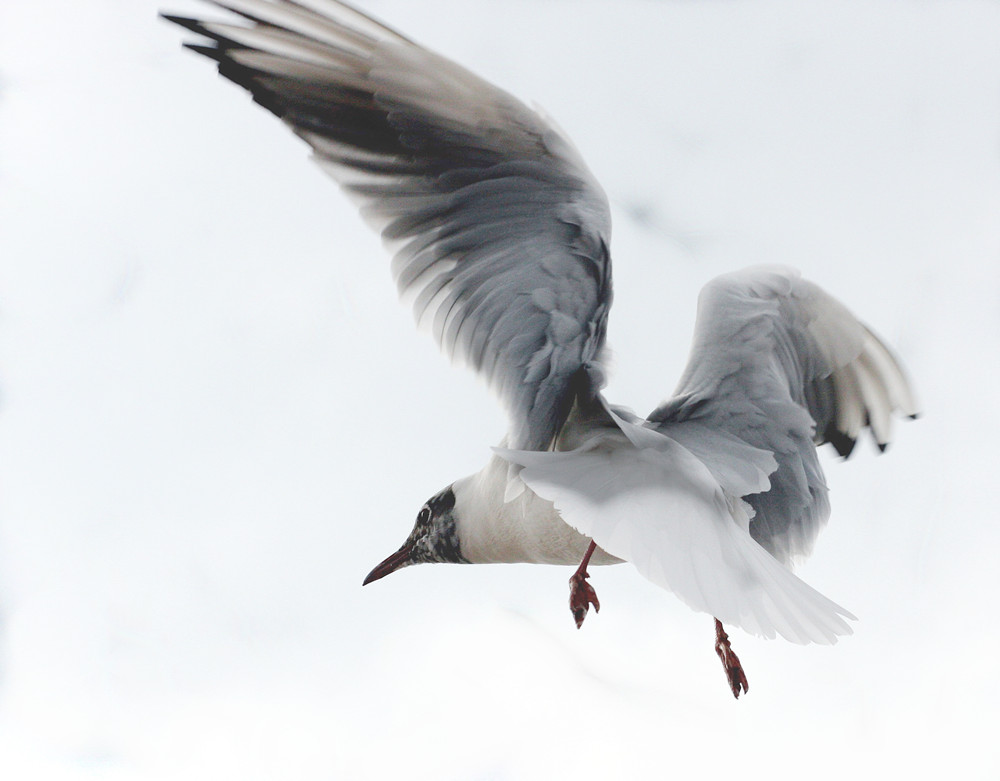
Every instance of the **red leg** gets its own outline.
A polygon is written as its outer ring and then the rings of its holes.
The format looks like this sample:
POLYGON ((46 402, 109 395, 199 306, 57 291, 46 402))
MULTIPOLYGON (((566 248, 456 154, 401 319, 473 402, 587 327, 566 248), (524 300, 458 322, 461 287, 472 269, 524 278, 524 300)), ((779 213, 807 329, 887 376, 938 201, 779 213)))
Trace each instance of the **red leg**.
POLYGON ((748 682, 738 657, 732 650, 728 636, 719 620, 715 619, 716 636, 715 649, 721 660, 734 696, 738 699, 742 690, 743 694, 749 691, 748 682))
POLYGON ((592 586, 585 581, 589 576, 586 570, 590 560, 596 548, 596 544, 592 539, 581 563, 569 580, 570 588, 570 606, 577 628, 581 627, 591 604, 595 608, 595 612, 599 612, 600 606, 596 593, 592 586))

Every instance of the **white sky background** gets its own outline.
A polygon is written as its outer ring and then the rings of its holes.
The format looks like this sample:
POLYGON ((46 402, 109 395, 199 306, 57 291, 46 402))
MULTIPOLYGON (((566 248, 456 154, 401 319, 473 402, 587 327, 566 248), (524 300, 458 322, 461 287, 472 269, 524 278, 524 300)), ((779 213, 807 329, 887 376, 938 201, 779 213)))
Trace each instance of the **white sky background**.
MULTIPOLYGON (((609 397, 645 413, 673 388, 686 356, 698 288, 713 275, 759 261, 793 264, 843 300, 892 344, 911 371, 926 417, 897 427, 897 442, 883 458, 866 441, 848 463, 827 457, 834 514, 802 576, 860 617, 855 635, 828 649, 732 635, 752 688, 734 703, 712 647, 712 624, 622 566, 592 572, 604 610, 577 632, 566 607, 568 569, 525 566, 415 567, 361 590, 361 578, 404 539, 423 500, 458 476, 477 470, 504 431, 501 412, 470 374, 452 370, 395 299, 386 256, 336 188, 307 158, 306 147, 203 60, 179 48, 185 33, 155 19, 156 1, 5 3, 0 15, 0 771, 2 779, 518 779, 772 775, 996 778, 997 666, 997 415, 993 413, 1000 364, 1000 5, 986 2, 488 2, 371 0, 366 9, 550 113, 573 137, 608 193, 614 211, 616 300, 610 335, 617 362, 609 397)), ((169 10, 200 10, 179 0, 169 10)))

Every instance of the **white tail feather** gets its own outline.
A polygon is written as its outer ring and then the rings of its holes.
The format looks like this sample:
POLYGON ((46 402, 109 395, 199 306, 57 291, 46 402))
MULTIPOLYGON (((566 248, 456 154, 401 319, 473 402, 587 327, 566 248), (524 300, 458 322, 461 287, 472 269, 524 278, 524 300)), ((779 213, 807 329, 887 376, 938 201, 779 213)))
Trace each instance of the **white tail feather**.
MULTIPOLYGON (((659 434, 655 447, 638 447, 621 436, 609 436, 582 449, 566 452, 497 451, 506 459, 523 467, 520 477, 533 492, 552 502, 565 522, 596 541, 600 547, 612 555, 632 562, 644 577, 671 591, 694 610, 710 614, 724 622, 769 639, 777 634, 795 643, 830 643, 852 631, 846 620, 855 617, 802 581, 755 542, 748 532, 749 509, 739 498, 728 497, 704 465, 683 446, 659 434)), ((649 444, 648 428, 641 440, 649 444)))

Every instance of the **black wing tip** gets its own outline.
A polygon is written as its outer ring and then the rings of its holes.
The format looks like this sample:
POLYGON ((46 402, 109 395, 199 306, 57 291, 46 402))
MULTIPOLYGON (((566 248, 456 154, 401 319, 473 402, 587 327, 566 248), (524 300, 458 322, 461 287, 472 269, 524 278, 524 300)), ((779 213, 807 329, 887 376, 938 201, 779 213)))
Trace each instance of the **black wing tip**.
MULTIPOLYGON (((905 416, 907 420, 915 421, 922 418, 923 414, 918 412, 913 412, 905 416)), ((889 448, 890 442, 886 441, 887 442, 878 442, 876 443, 881 453, 885 453, 888 448, 889 448)))
POLYGON ((162 11, 159 11, 157 15, 162 19, 169 22, 180 25, 180 26, 189 28, 192 23, 198 23, 195 19, 174 14, 162 11))
POLYGON ((851 437, 837 429, 835 425, 831 423, 825 430, 823 435, 824 441, 833 445, 839 455, 846 459, 852 454, 856 443, 856 438, 851 437))
POLYGON ((221 66, 226 63, 223 50, 216 46, 184 42, 183 47, 217 62, 221 66))
POLYGON ((160 12, 158 16, 166 21, 207 38, 215 38, 204 27, 204 23, 200 20, 188 17, 160 12))
MULTIPOLYGON (((221 51, 233 48, 247 48, 223 35, 213 32, 206 28, 203 20, 160 12, 159 16, 163 19, 180 27, 208 39, 213 43, 215 48, 203 44, 184 42, 183 46, 208 56, 208 52, 217 50, 221 51)), ((220 59, 216 55, 213 59, 220 59)))

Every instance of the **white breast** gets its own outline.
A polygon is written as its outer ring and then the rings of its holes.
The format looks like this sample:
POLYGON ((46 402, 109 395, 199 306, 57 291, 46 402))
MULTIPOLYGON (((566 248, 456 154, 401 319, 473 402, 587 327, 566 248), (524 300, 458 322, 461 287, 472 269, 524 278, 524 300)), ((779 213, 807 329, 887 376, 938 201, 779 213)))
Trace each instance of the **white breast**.
MULTIPOLYGON (((454 510, 462 554, 471 563, 513 562, 579 565, 591 540, 567 525, 561 518, 552 503, 539 497, 527 488, 517 497, 505 502, 504 496, 508 480, 508 462, 494 456, 484 469, 473 475, 456 481, 453 485, 456 501, 454 510)), ((614 564, 622 561, 598 548, 590 561, 594 564, 614 564)))

